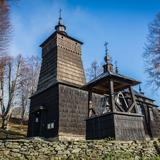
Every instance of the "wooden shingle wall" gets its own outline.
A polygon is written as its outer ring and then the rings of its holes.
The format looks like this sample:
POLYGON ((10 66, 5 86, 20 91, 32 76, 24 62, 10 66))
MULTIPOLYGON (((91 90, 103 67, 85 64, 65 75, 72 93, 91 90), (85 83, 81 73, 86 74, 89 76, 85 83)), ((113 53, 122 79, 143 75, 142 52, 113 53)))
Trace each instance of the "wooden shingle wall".
POLYGON ((156 108, 154 108, 151 110, 149 111, 153 113, 149 113, 151 114, 150 118, 151 116, 151 120, 150 123, 152 136, 155 138, 160 138, 160 110, 156 108))
POLYGON ((140 116, 125 114, 123 115, 119 114, 115 114, 114 117, 115 136, 115 139, 118 140, 143 140, 145 139, 145 135, 143 121, 143 117, 141 116, 140 118, 140 116))
POLYGON ((58 52, 57 59, 57 80, 63 82, 70 83, 81 86, 85 84, 85 78, 83 66, 81 56, 81 44, 78 43, 61 35, 58 34, 57 37, 57 43, 58 47, 57 52, 58 52))
POLYGON ((60 139, 67 139, 74 138, 78 137, 80 139, 84 139, 85 137, 85 128, 86 130, 85 123, 85 119, 87 118, 88 114, 88 93, 85 91, 75 88, 63 85, 59 85, 59 135, 60 139))
POLYGON ((41 69, 39 79, 38 86, 37 90, 40 91, 44 90, 45 89, 55 82, 56 82, 57 70, 57 47, 55 47, 50 50, 49 51, 47 54, 43 54, 42 59, 41 69))
POLYGON ((58 106, 58 85, 56 85, 52 87, 46 90, 46 91, 36 95, 31 98, 30 112, 29 119, 28 136, 35 136, 50 137, 54 137, 58 135, 58 127, 59 123, 58 119, 59 115, 58 106), (36 122, 36 116, 37 112, 41 112, 42 113, 40 118, 38 123, 37 123, 36 122), (54 128, 50 129, 46 128, 49 123, 54 123, 54 128), (39 110, 40 106, 44 106, 44 110, 40 111, 39 110), (37 127, 39 124, 37 124, 40 123, 40 128, 38 129, 37 127))

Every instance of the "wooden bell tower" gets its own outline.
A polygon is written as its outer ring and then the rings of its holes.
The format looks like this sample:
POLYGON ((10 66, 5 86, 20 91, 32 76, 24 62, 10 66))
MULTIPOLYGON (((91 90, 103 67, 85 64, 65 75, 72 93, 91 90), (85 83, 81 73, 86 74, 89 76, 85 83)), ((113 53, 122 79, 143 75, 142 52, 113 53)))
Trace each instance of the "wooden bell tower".
POLYGON ((88 104, 89 116, 92 115, 93 109, 92 105, 91 107, 92 101, 92 94, 95 93, 102 95, 105 95, 108 100, 109 107, 108 111, 100 115, 94 115, 90 117, 86 120, 86 138, 89 139, 100 139, 108 137, 112 137, 113 139, 120 140, 140 140, 144 139, 145 136, 143 122, 143 117, 139 112, 138 114, 136 99, 135 101, 135 96, 132 89, 132 86, 139 84, 140 82, 131 78, 122 75, 113 70, 113 66, 110 61, 110 57, 108 51, 107 44, 105 44, 106 50, 106 54, 104 59, 105 63, 103 67, 104 68, 104 72, 100 75, 91 81, 87 84, 86 84, 84 88, 88 90, 89 94, 88 100, 88 104), (128 97, 124 97, 122 92, 125 90, 128 90, 128 97), (117 103, 116 101, 117 95, 118 97, 121 102, 122 103, 117 103), (119 95, 121 95, 121 97, 118 96, 119 95))
POLYGON ((60 12, 58 23, 55 27, 55 32, 44 41, 40 46, 42 49, 42 62, 40 74, 37 91, 31 98, 30 112, 29 119, 28 136, 58 137, 70 137, 67 135, 75 135, 75 137, 85 137, 85 121, 87 110, 84 103, 88 100, 83 101, 82 98, 86 99, 87 95, 80 93, 83 92, 79 90, 85 83, 85 76, 81 56, 81 48, 82 42, 69 36, 66 31, 66 26, 62 23, 61 10, 60 12), (78 118, 76 117, 81 116, 78 118))
POLYGON ((61 10, 58 23, 55 27, 55 32, 40 45, 42 49, 42 64, 39 81, 38 86, 38 91, 40 91, 46 88, 55 83, 60 82, 69 84, 77 86, 81 86, 85 84, 85 77, 81 56, 81 46, 83 43, 67 35, 66 30, 66 26, 62 23, 61 10))

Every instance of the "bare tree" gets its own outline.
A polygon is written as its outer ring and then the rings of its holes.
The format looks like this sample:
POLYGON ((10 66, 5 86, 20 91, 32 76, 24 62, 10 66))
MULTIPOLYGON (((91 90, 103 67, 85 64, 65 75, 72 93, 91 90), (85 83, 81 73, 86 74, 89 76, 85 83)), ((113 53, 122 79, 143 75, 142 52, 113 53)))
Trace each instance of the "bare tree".
POLYGON ((90 80, 95 78, 103 72, 103 69, 101 64, 100 66, 96 60, 92 62, 90 68, 89 68, 86 70, 87 80, 90 80))
POLYGON ((152 88, 158 89, 160 86, 160 13, 158 13, 153 21, 153 22, 150 23, 148 29, 149 29, 149 33, 147 37, 147 42, 145 46, 144 58, 145 60, 145 70, 148 75, 148 83, 154 87, 152 88))
POLYGON ((15 4, 20 0, 0 0, 0 56, 5 55, 3 54, 8 54, 9 45, 11 40, 12 30, 10 19, 10 7, 11 9, 10 5, 15 4))
POLYGON ((20 55, 15 58, 9 57, 8 55, 7 59, 6 57, 4 62, 4 57, 1 61, 4 63, 1 64, 4 64, 2 68, 2 75, 0 83, 1 85, 1 106, 2 127, 3 129, 7 129, 7 125, 11 115, 14 104, 14 101, 16 96, 17 84, 19 83, 20 73, 21 70, 20 70, 22 62, 22 55, 21 57, 20 55))
POLYGON ((20 107, 21 109, 21 117, 23 123, 23 121, 26 110, 30 103, 30 101, 29 97, 36 91, 38 80, 40 68, 40 60, 38 57, 34 56, 27 58, 25 58, 21 55, 18 56, 14 58, 10 56, 1 56, 0 59, 0 103, 2 122, 2 127, 3 129, 7 129, 7 125, 13 111, 14 107, 20 107))
POLYGON ((23 61, 21 69, 21 76, 20 80, 18 93, 20 102, 21 110, 21 119, 23 124, 24 117, 26 110, 29 106, 30 102, 30 99, 29 99, 34 92, 36 91, 37 87, 38 80, 39 76, 40 68, 40 59, 38 57, 34 56, 31 56, 33 57, 23 59, 23 61))
POLYGON ((11 28, 9 14, 9 7, 8 3, 4 0, 0 0, 0 54, 1 56, 7 53, 9 46, 11 32, 11 28))

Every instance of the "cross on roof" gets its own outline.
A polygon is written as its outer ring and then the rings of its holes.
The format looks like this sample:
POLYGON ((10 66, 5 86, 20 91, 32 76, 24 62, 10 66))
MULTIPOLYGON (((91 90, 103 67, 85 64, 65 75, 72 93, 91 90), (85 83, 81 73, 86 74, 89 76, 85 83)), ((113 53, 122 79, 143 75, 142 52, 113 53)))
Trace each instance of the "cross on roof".
POLYGON ((60 9, 59 12, 59 19, 62 19, 61 14, 62 13, 62 9, 60 9))
POLYGON ((104 47, 105 45, 106 54, 108 51, 108 42, 105 42, 104 47))

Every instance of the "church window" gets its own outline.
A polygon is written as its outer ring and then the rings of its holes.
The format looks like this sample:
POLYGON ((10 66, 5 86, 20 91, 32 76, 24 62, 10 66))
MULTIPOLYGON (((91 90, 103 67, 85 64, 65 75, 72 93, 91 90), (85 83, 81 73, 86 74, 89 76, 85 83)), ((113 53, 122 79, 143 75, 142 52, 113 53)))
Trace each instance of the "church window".
POLYGON ((54 128, 54 122, 51 123, 51 128, 54 128))
POLYGON ((39 121, 38 117, 36 117, 35 122, 38 123, 39 121))
POLYGON ((54 122, 49 123, 47 125, 47 129, 53 129, 54 127, 54 122))
POLYGON ((48 123, 47 128, 48 129, 50 129, 50 123, 48 123))

